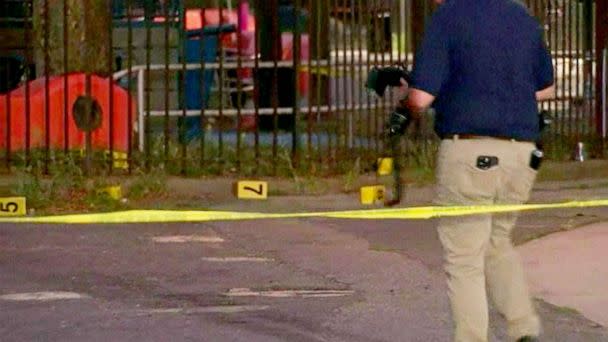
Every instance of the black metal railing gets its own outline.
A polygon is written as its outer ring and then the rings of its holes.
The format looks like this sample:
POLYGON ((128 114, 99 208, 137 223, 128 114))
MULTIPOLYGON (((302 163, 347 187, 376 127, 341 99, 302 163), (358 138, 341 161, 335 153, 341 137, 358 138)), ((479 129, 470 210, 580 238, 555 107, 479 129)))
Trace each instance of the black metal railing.
MULTIPOLYGON (((356 162, 370 164, 385 150, 382 134, 384 121, 395 99, 390 95, 382 100, 363 89, 368 70, 377 65, 412 64, 414 47, 423 31, 424 19, 432 9, 411 1, 352 0, 224 1, 221 7, 213 7, 214 1, 92 0, 4 0, 0 18, 0 154, 7 172, 20 165, 42 164, 45 169, 67 157, 81 161, 84 168, 93 173, 120 173, 163 166, 170 173, 190 175, 228 173, 268 175, 344 172, 356 162)), ((580 141, 592 142, 601 138, 601 127, 605 127, 605 117, 598 116, 598 61, 595 43, 594 2, 574 0, 529 0, 525 2, 543 25, 555 62, 557 98, 540 105, 555 117, 548 145, 550 155, 558 158, 580 141)), ((409 161, 432 159, 436 141, 428 123, 403 145, 409 161)))

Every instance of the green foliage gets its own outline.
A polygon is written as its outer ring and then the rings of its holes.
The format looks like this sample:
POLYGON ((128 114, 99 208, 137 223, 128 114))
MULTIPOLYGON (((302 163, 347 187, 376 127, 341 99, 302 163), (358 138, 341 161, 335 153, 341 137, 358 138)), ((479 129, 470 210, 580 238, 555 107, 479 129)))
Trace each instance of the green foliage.
POLYGON ((343 192, 348 193, 355 191, 357 186, 357 182, 361 174, 361 158, 356 158, 353 166, 346 173, 343 177, 343 192))
POLYGON ((147 173, 141 170, 137 170, 135 180, 128 186, 128 197, 132 199, 141 199, 154 196, 159 197, 163 196, 167 190, 167 176, 163 168, 153 168, 147 173))
POLYGON ((109 210, 117 209, 119 202, 98 191, 101 188, 110 184, 105 174, 96 179, 86 177, 82 169, 78 164, 76 154, 62 154, 51 153, 47 175, 45 171, 44 154, 39 151, 32 151, 29 164, 24 161, 15 168, 16 181, 12 187, 11 191, 14 195, 26 197, 30 208, 43 209, 65 206, 78 210, 91 208, 109 210))
POLYGON ((85 188, 85 178, 81 170, 69 156, 62 158, 54 159, 49 165, 48 175, 44 175, 44 162, 39 153, 33 152, 31 163, 17 168, 16 173, 17 182, 13 185, 12 192, 14 195, 26 197, 30 207, 39 208, 43 208, 51 205, 58 200, 73 197, 75 193, 84 192, 85 188))
POLYGON ((314 168, 307 172, 301 169, 296 168, 293 163, 290 153, 288 151, 284 151, 281 155, 281 160, 288 166, 288 170, 289 176, 293 181, 294 185, 294 189, 297 194, 319 194, 322 190, 322 186, 319 177, 316 177, 316 171, 314 168))
POLYGON ((88 205, 90 209, 97 211, 108 211, 108 212, 121 210, 125 207, 122 201, 117 200, 111 197, 107 193, 98 191, 89 191, 86 195, 85 200, 88 205))
POLYGON ((50 196, 56 198, 70 195, 72 192, 77 191, 81 192, 85 190, 85 177, 82 170, 72 157, 68 155, 68 156, 60 159, 50 165, 49 172, 51 176, 51 191, 50 196))
POLYGON ((22 170, 16 171, 16 182, 12 187, 11 191, 13 195, 27 198, 28 206, 37 208, 42 207, 46 207, 51 201, 50 195, 51 189, 48 183, 44 182, 41 178, 40 175, 33 172, 33 168, 29 167, 22 170))

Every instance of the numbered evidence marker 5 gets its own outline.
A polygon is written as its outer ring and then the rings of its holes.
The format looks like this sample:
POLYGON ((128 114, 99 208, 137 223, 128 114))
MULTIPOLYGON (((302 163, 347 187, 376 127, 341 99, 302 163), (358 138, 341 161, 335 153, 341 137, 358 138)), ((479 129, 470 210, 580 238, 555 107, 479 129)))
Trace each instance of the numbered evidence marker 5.
POLYGON ((9 198, 0 198, 0 216, 23 216, 27 214, 26 207, 26 199, 22 197, 13 197, 9 198))
POLYGON ((256 199, 260 200, 267 199, 268 195, 268 186, 267 182, 259 181, 239 181, 235 183, 234 190, 235 195, 240 199, 256 199))

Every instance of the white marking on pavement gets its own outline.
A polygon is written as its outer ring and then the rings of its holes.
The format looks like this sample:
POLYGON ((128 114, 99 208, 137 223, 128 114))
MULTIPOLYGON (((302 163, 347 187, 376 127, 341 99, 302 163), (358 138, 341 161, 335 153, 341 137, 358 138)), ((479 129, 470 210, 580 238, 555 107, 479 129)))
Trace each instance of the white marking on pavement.
POLYGON ((272 259, 256 257, 226 257, 222 258, 214 257, 203 257, 202 259, 203 261, 214 262, 226 263, 235 262, 270 262, 274 260, 272 259))
POLYGON ((254 291, 248 288, 233 288, 223 295, 230 297, 261 297, 284 298, 294 297, 311 298, 316 298, 339 297, 348 296, 354 294, 354 291, 348 290, 280 290, 258 291, 254 291))
POLYGON ((152 240, 158 243, 184 243, 191 242, 212 243, 221 243, 225 240, 219 237, 209 236, 192 235, 190 236, 169 236, 153 237, 152 240))
POLYGON ((183 308, 152 309, 150 310, 138 310, 137 314, 141 315, 158 314, 193 314, 216 313, 224 313, 228 314, 233 313, 249 312, 267 310, 270 306, 213 306, 209 307, 183 308))
POLYGON ((60 292, 45 292, 25 293, 9 294, 0 296, 0 300, 11 301, 46 301, 61 300, 80 299, 89 298, 89 296, 81 294, 70 292, 60 292))

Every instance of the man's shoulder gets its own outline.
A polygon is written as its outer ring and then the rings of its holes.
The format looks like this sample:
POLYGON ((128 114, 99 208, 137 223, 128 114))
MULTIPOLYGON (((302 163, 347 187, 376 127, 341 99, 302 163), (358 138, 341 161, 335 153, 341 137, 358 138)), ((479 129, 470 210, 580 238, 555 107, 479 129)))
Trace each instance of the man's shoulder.
POLYGON ((528 32, 533 32, 536 30, 540 30, 540 22, 534 15, 527 5, 521 0, 500 0, 503 1, 505 10, 509 13, 504 17, 504 20, 512 21, 516 22, 519 27, 524 28, 528 32))
POLYGON ((451 0, 446 2, 438 7, 433 13, 431 17, 431 23, 443 25, 450 21, 452 18, 456 18, 460 17, 460 15, 466 13, 462 11, 467 7, 460 1, 451 0))
POLYGON ((531 19, 535 18, 532 12, 529 8, 524 2, 523 0, 501 0, 505 2, 504 3, 504 4, 512 13, 517 14, 531 19))
POLYGON ((502 0, 506 5, 510 6, 515 9, 526 13, 531 14, 531 13, 528 7, 524 1, 522 0, 502 0))
POLYGON ((434 15, 437 16, 443 16, 447 14, 452 14, 461 10, 463 7, 466 8, 466 4, 464 4, 460 1, 456 1, 452 0, 453 1, 448 1, 441 5, 434 11, 434 15))
POLYGON ((434 13, 442 15, 460 13, 467 13, 476 8, 482 10, 490 6, 495 8, 498 7, 508 10, 513 14, 518 14, 533 17, 532 12, 526 4, 524 0, 482 0, 484 1, 476 0, 452 0, 446 2, 437 9, 434 13))

